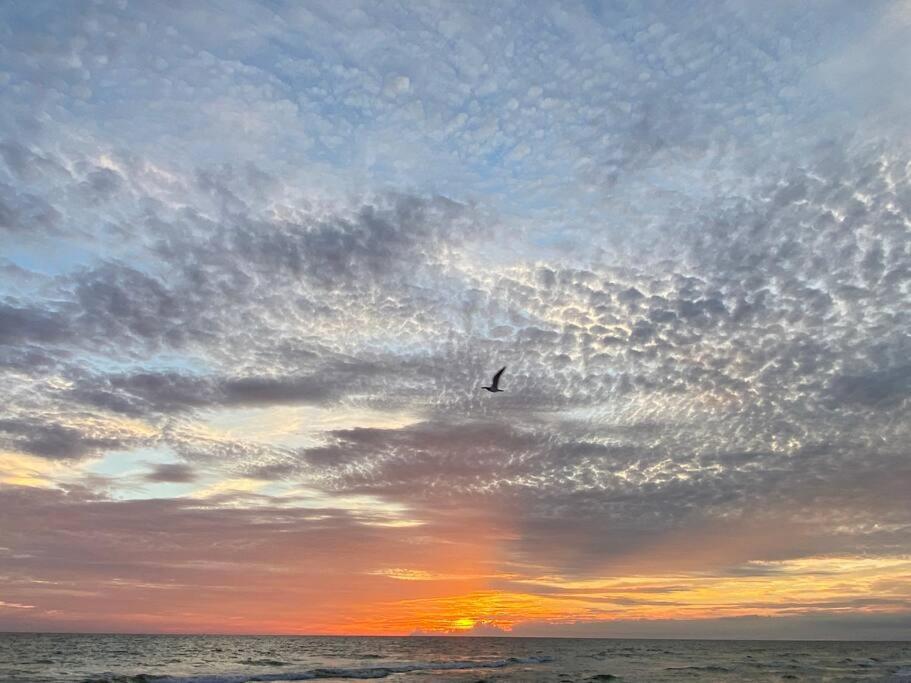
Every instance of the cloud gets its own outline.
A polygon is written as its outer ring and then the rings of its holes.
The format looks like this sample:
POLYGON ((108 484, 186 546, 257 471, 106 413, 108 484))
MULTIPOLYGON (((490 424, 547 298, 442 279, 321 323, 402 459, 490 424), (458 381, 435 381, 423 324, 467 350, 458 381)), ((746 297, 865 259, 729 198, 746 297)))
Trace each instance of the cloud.
POLYGON ((153 469, 144 476, 146 481, 154 483, 189 483, 197 480, 197 475, 191 466, 183 463, 166 463, 156 465, 153 469))
MULTIPOLYGON (((16 548, 14 555, 4 554, 8 602, 21 603, 20 595, 34 595, 36 616, 4 623, 42 628, 55 621, 54 614, 64 614, 69 627, 96 630, 101 624, 138 625, 156 630, 167 626, 170 609, 164 605, 174 599, 205 615, 195 624, 215 628, 217 621, 266 603, 272 605, 272 630, 297 631, 302 608, 309 616, 304 630, 334 630, 333 584, 365 599, 385 590, 387 597, 398 593, 392 578, 362 573, 364 557, 369 556, 373 567, 390 566, 397 561, 420 567, 437 557, 450 558, 453 570, 472 552, 470 544, 435 539, 416 545, 413 541, 413 527, 392 527, 395 516, 378 510, 298 505, 290 507, 280 499, 234 492, 208 499, 115 501, 74 486, 67 491, 6 486, 0 493, 3 508, 15 517, 6 540, 16 548), (292 573, 295 578, 294 596, 282 587, 292 573), (204 558, 198 554, 202 546, 208 548, 204 558), (109 599, 98 601, 101 592, 109 599)), ((365 628, 374 619, 367 610, 348 614, 365 628)), ((373 622, 371 630, 382 628, 373 622)))
POLYGON ((833 382, 831 389, 834 396, 842 401, 858 403, 871 406, 887 406, 901 404, 911 393, 911 366, 902 366, 875 372, 866 375, 837 377, 833 382))
MULTIPOLYGON (((79 463, 41 476, 55 494, 16 487, 6 500, 71 525, 14 542, 43 562, 23 569, 98 588, 111 577, 215 586, 199 607, 251 568, 235 559, 262 550, 280 573, 312 552, 339 571, 393 582, 362 563, 435 573, 422 549, 457 546, 472 562, 455 589, 495 605, 481 576, 510 575, 497 589, 565 604, 574 593, 528 586, 546 575, 570 581, 663 569, 772 577, 768 563, 835 555, 904 556, 909 546, 907 442, 911 196, 901 88, 883 91, 907 22, 900 9, 735 4, 709 12, 558 4, 533 14, 514 6, 264 8, 255 4, 182 13, 159 5, 101 4, 89 8, 12 5, 1 10, 7 27, 0 82, 0 304, 0 378, 6 391, 0 445, 21 461, 79 463), (157 547, 174 562, 162 562, 136 545, 173 524, 179 541, 157 547), (212 494, 202 499, 141 499, 191 481, 212 494), (110 565, 91 565, 75 542, 104 527, 93 557, 112 557, 110 565), (492 397, 477 389, 502 364, 505 393, 492 397)), ((900 609, 900 594, 866 605, 855 595, 828 596, 826 610, 900 609)), ((599 595, 590 604, 646 609, 656 597, 599 595)), ((502 628, 492 606, 470 617, 478 629, 502 628)), ((837 632, 823 621, 791 621, 797 631, 837 632)), ((579 634, 603 613, 572 612, 579 634)), ((397 588, 396 598, 428 599, 426 587, 397 588)), ((404 633, 421 626, 402 620, 384 625, 404 633)), ((762 622, 748 621, 743 632, 765 633, 762 622)), ((429 630, 451 628, 449 612, 429 630)), ((559 627, 542 617, 538 633, 559 627)), ((23 587, 20 604, 38 604, 23 587)))
POLYGON ((254 376, 242 377, 208 377, 171 372, 157 373, 146 372, 126 375, 90 376, 81 378, 67 394, 67 398, 113 412, 137 415, 180 412, 207 406, 261 405, 330 402, 338 396, 338 391, 324 375, 295 378, 254 376))
POLYGON ((98 435, 71 427, 52 423, 45 423, 32 419, 0 419, 0 431, 12 437, 6 444, 23 452, 53 459, 64 459, 79 458, 89 454, 123 448, 127 442, 115 437, 98 435))
POLYGON ((853 641, 862 636, 865 640, 892 640, 899 638, 908 625, 911 615, 903 613, 895 615, 853 615, 835 618, 829 615, 818 615, 769 618, 755 616, 692 620, 603 620, 565 624, 528 623, 514 629, 513 635, 532 637, 543 635, 562 637, 718 639, 799 640, 807 633, 813 633, 820 639, 853 641))
POLYGON ((68 331, 65 319, 48 311, 26 307, 17 307, 6 304, 0 304, 0 344, 10 346, 30 342, 52 342, 62 341, 67 335, 68 331))
POLYGON ((323 400, 332 393, 332 387, 327 385, 325 378, 279 379, 275 378, 254 377, 227 381, 224 387, 228 403, 239 403, 243 404, 258 403, 291 403, 323 400))

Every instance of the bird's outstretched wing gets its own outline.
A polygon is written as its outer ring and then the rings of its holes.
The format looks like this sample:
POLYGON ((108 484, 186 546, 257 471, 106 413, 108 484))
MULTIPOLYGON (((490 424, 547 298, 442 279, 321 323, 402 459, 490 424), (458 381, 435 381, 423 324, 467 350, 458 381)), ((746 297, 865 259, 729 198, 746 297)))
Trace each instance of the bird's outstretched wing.
POLYGON ((506 366, 502 367, 493 377, 492 383, 492 387, 494 390, 498 389, 499 381, 502 374, 505 370, 506 366))

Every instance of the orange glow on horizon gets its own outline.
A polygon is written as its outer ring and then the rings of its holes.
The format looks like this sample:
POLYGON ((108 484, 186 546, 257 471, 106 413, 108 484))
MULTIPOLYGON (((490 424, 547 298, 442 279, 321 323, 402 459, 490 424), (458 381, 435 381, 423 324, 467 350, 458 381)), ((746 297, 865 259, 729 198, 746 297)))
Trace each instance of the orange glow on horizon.
POLYGON ((911 558, 880 560, 858 557, 834 557, 775 563, 775 574, 754 576, 709 577, 692 574, 626 577, 607 580, 576 581, 555 579, 528 583, 529 590, 553 590, 551 594, 490 590, 358 605, 355 617, 334 633, 358 633, 382 635, 400 635, 414 632, 446 634, 467 633, 477 626, 494 627, 507 633, 525 622, 564 623, 588 621, 704 619, 747 616, 785 616, 823 612, 886 613, 900 612, 900 597, 911 585, 911 558), (846 606, 853 600, 859 601, 888 585, 895 586, 896 604, 846 606))
MULTIPOLYGON (((907 612, 911 585, 911 556, 817 556, 788 560, 750 561, 736 529, 713 529, 681 539, 667 538, 623 558, 624 564, 590 569, 584 579, 518 563, 508 552, 515 535, 505 510, 466 510, 471 523, 455 524, 431 520, 418 528, 388 526, 357 537, 356 552, 350 539, 322 538, 337 544, 327 548, 310 542, 251 546, 249 552, 220 561, 189 558, 155 565, 162 579, 111 578, 88 574, 77 583, 65 576, 26 577, 6 583, 0 609, 21 611, 49 629, 190 633, 273 633, 338 635, 479 634, 521 634, 531 623, 540 627, 587 622, 690 620, 748 616, 784 617, 817 614, 891 614, 907 612), (686 558, 675 563, 682 544, 687 546, 686 558), (654 570, 659 564, 674 568, 662 573, 654 570)), ((772 553, 776 534, 754 535, 772 553)))

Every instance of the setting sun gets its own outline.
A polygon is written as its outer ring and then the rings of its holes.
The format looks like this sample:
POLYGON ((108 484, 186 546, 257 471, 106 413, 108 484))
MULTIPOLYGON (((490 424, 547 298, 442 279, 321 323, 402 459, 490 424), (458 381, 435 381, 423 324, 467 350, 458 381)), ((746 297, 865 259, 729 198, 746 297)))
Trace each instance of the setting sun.
POLYGON ((475 621, 469 618, 462 617, 452 622, 452 628, 456 630, 464 630, 472 628, 475 624, 475 621))

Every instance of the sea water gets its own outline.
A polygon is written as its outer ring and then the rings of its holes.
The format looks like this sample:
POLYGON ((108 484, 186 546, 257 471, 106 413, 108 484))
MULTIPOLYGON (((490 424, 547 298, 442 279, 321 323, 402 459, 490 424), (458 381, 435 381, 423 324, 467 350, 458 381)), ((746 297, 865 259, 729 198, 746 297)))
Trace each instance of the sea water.
POLYGON ((510 638, 239 636, 0 634, 0 682, 5 683, 151 683, 245 683, 249 681, 356 680, 477 682, 482 681, 552 681, 562 683, 581 681, 903 681, 911 683, 911 642, 863 642, 723 641, 510 638))

